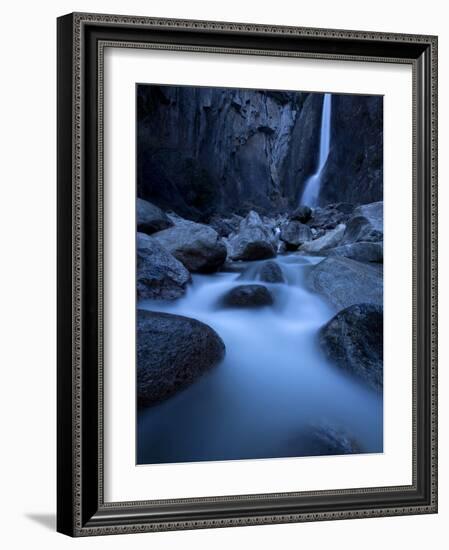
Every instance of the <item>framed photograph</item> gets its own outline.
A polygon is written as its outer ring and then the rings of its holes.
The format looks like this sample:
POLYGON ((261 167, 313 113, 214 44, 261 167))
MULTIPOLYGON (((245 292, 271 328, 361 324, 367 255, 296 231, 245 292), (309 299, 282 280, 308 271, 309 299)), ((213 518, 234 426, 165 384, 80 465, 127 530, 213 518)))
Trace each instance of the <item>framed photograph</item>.
POLYGON ((427 36, 75 13, 58 18, 58 532, 78 536, 430 513, 437 512, 437 37, 427 36))

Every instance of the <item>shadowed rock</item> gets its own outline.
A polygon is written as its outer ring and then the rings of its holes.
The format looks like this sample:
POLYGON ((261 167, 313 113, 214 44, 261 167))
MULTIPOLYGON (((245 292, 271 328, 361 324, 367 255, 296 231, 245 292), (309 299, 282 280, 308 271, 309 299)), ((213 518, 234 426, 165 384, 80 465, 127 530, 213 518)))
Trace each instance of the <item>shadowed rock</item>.
POLYGON ((139 407, 152 405, 168 398, 191 384, 205 372, 215 366, 223 359, 225 352, 225 344, 214 330, 205 324, 193 319, 176 315, 138 310, 137 321, 137 394, 139 407))
POLYGON ((310 272, 307 278, 307 283, 310 289, 321 294, 337 309, 342 309, 358 303, 367 302, 383 306, 383 278, 382 265, 361 263, 344 257, 328 257, 315 266, 310 272))
POLYGON ((138 299, 153 299, 170 300, 175 299, 183 295, 191 278, 190 274, 180 262, 171 254, 166 250, 153 238, 143 233, 137 233, 137 283, 136 281, 138 299))
POLYGON ((240 223, 239 229, 238 233, 230 235, 228 242, 231 260, 256 260, 274 257, 276 253, 275 242, 271 230, 264 225, 259 215, 252 210, 240 223))
POLYGON ((383 184, 383 97, 374 95, 360 96, 353 94, 333 94, 332 101, 331 148, 324 168, 321 174, 321 184, 319 204, 343 201, 350 203, 366 203, 382 200, 383 184))
POLYGON ((250 308, 254 308, 266 306, 273 304, 273 299, 271 294, 267 288, 262 285, 253 284, 249 285, 240 285, 231 289, 222 299, 222 304, 228 307, 250 308))
POLYGON ((221 237, 227 237, 233 232, 237 231, 240 223, 243 218, 235 214, 227 218, 223 218, 217 215, 214 216, 210 219, 209 224, 221 237))
POLYGON ((280 235, 281 240, 286 243, 287 250, 295 250, 301 245, 307 242, 312 240, 312 233, 310 228, 306 225, 298 221, 291 221, 282 227, 280 235))
POLYGON ((215 230, 208 226, 179 218, 174 218, 175 224, 173 227, 157 233, 153 237, 176 258, 191 272, 196 272, 207 273, 215 271, 221 267, 225 261, 227 253, 225 245, 215 230))
POLYGON ((300 251, 306 254, 319 254, 324 251, 328 249, 333 248, 339 245, 342 239, 345 232, 346 226, 343 224, 339 224, 336 228, 331 230, 327 232, 322 236, 312 241, 306 242, 300 247, 300 251))
POLYGON ((360 303, 349 307, 341 311, 330 320, 319 332, 319 342, 325 354, 329 360, 343 370, 352 374, 362 380, 375 390, 381 390, 383 385, 383 307, 374 304, 360 303))
POLYGON ((174 224, 161 209, 151 203, 140 198, 137 198, 136 210, 137 220, 137 230, 149 235, 172 226, 174 224))
POLYGON ((339 455, 353 454, 362 452, 360 446, 352 436, 344 431, 327 424, 321 424, 317 425, 313 425, 303 431, 288 443, 288 456, 316 456, 339 455))
POLYGON ((290 219, 296 221, 297 221, 303 224, 307 223, 312 217, 312 211, 310 207, 303 205, 302 205, 298 207, 290 214, 290 219))
POLYGON ((329 204, 323 207, 318 207, 314 209, 312 218, 306 223, 312 228, 320 230, 326 230, 333 229, 338 225, 344 223, 346 224, 350 217, 354 209, 354 205, 347 203, 337 203, 333 204, 329 204))
POLYGON ((343 244, 357 242, 377 242, 383 240, 383 201, 377 202, 360 206, 354 210, 353 215, 347 224, 346 231, 343 240, 343 244))
POLYGON ((349 258, 360 262, 373 263, 383 263, 383 243, 363 242, 357 242, 355 243, 341 245, 327 251, 327 256, 340 256, 349 258))
POLYGON ((261 281, 269 283, 284 283, 285 279, 281 268, 277 262, 271 260, 264 263, 261 268, 259 272, 259 277, 261 281))

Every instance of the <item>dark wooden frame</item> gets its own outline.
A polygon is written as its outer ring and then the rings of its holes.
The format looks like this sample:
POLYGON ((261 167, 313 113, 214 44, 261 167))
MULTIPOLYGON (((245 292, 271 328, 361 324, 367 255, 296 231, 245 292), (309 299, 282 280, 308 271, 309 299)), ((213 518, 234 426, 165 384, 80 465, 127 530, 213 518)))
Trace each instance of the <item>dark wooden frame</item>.
POLYGON ((395 34, 227 23, 88 14, 69 14, 58 19, 58 458, 57 530, 68 535, 76 536, 275 523, 437 512, 437 271, 437 38, 433 36, 395 34), (160 501, 105 503, 103 498, 102 395, 103 374, 102 351, 102 269, 102 93, 103 89, 102 54, 104 46, 113 44, 119 47, 145 47, 198 51, 218 51, 225 55, 240 54, 312 57, 412 64, 413 70, 413 227, 413 448, 413 482, 411 486, 275 494, 160 501))

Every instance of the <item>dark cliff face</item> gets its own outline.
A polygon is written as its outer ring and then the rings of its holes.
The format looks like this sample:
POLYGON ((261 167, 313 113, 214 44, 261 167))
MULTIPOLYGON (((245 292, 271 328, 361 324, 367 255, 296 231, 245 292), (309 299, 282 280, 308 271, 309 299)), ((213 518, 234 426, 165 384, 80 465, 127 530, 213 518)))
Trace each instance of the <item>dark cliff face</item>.
MULTIPOLYGON (((138 195, 165 209, 170 209, 187 218, 206 221, 212 214, 247 213, 251 208, 265 214, 296 208, 307 178, 315 171, 318 151, 323 94, 192 87, 138 85, 137 128, 138 146, 137 159, 138 195)), ((364 149, 350 155, 353 168, 345 165, 349 145, 347 128, 352 109, 363 114, 363 126, 376 117, 376 108, 365 115, 366 106, 345 104, 344 97, 354 98, 357 103, 357 96, 334 96, 335 109, 333 115, 340 130, 335 130, 335 140, 343 139, 343 144, 331 149, 326 175, 325 198, 340 195, 334 200, 349 200, 351 186, 349 180, 341 194, 335 193, 332 173, 335 168, 350 179, 353 170, 361 182, 360 170, 364 169, 365 156, 369 158, 375 137, 356 144, 364 149), (343 112, 339 114, 340 104, 343 112)), ((370 181, 359 185, 360 191, 370 195, 382 193, 381 172, 379 177, 370 176, 370 181), (381 188, 375 191, 376 180, 381 188)), ((369 202, 363 197, 353 202, 369 202)))
POLYGON ((334 202, 368 203, 383 200, 383 98, 379 96, 363 96, 340 94, 333 94, 332 99, 331 128, 331 144, 328 158, 321 177, 321 190, 318 204, 323 205, 334 202))
POLYGON ((290 136, 288 154, 283 167, 282 180, 284 194, 287 198, 290 208, 296 208, 302 195, 306 181, 315 171, 318 160, 318 155, 320 143, 320 132, 323 100, 324 94, 310 93, 304 101, 303 107, 296 120, 290 136))

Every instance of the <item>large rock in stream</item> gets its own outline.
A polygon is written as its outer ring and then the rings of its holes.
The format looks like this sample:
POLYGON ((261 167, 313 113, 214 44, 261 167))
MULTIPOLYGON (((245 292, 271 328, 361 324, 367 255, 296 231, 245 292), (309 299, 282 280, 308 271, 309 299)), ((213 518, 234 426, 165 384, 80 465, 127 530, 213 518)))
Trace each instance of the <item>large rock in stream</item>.
POLYGON ((306 223, 312 228, 320 230, 324 230, 335 229, 336 226, 340 224, 346 224, 350 217, 354 209, 354 205, 347 203, 337 203, 333 204, 329 204, 323 207, 316 207, 313 211, 311 219, 306 223))
POLYGON ((137 198, 136 210, 137 220, 137 231, 150 235, 158 231, 171 227, 173 223, 161 209, 151 203, 140 198, 137 198))
POLYGON ((231 216, 224 218, 218 215, 213 215, 209 221, 209 225, 222 237, 227 237, 233 232, 238 231, 239 225, 243 217, 236 214, 232 214, 231 216))
POLYGON ((310 227, 298 221, 293 220, 282 226, 280 234, 280 238, 286 245, 287 250, 295 250, 301 245, 312 240, 312 232, 310 227))
POLYGON ((356 208, 347 224, 346 231, 342 243, 369 242, 376 242, 383 241, 383 201, 362 205, 356 208))
POLYGON ((229 307, 248 308, 254 308, 272 305, 273 303, 273 299, 271 293, 265 286, 256 284, 250 284, 246 285, 240 285, 233 288, 222 298, 222 304, 229 307))
POLYGON ((209 273, 215 271, 221 267, 225 261, 227 253, 225 245, 215 230, 208 226, 180 218, 176 216, 174 226, 162 231, 156 233, 153 237, 176 258, 191 272, 209 273))
POLYGON ((264 282, 271 283, 285 283, 285 278, 283 272, 279 264, 272 260, 269 260, 262 265, 259 271, 259 279, 264 282))
POLYGON ((318 255, 324 251, 335 247, 339 245, 342 240, 345 233, 346 227, 344 224, 340 224, 333 229, 328 231, 322 236, 312 241, 305 242, 300 248, 300 252, 307 254, 313 254, 318 255))
POLYGON ((187 284, 189 283, 191 278, 190 274, 182 264, 153 238, 143 233, 137 232, 137 293, 138 299, 149 299, 172 300, 180 297, 185 293, 187 284))
POLYGON ((304 429, 294 438, 289 441, 287 445, 287 452, 288 456, 320 456, 353 454, 362 452, 360 445, 350 434, 329 424, 316 424, 304 429))
POLYGON ((376 390, 381 390, 383 385, 383 307, 373 304, 361 303, 349 307, 336 314, 319 332, 319 342, 328 359, 343 370, 354 375, 376 390))
POLYGON ((238 232, 230 236, 229 241, 230 258, 234 260, 257 260, 270 258, 276 255, 275 241, 271 230, 262 221, 259 215, 255 211, 251 211, 240 223, 238 232))
POLYGON ((343 257, 328 257, 313 268, 308 275, 307 282, 310 289, 321 294, 337 309, 342 309, 358 303, 370 303, 383 306, 383 274, 382 265, 362 263, 343 257))
POLYGON ((383 263, 383 243, 371 242, 356 242, 353 243, 341 245, 327 251, 325 252, 329 256, 340 256, 349 258, 360 262, 373 263, 383 263))
POLYGON ((312 217, 312 209, 309 207, 305 205, 300 205, 291 213, 289 217, 291 220, 298 221, 303 224, 307 223, 312 217))
POLYGON ((216 332, 206 324, 190 318, 164 313, 138 310, 137 319, 137 394, 139 407, 148 406, 162 401, 190 385, 205 372, 218 364, 223 358, 225 354, 225 345, 216 332))

